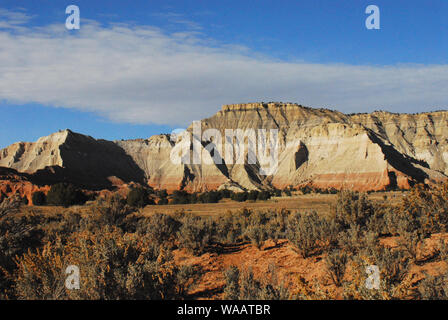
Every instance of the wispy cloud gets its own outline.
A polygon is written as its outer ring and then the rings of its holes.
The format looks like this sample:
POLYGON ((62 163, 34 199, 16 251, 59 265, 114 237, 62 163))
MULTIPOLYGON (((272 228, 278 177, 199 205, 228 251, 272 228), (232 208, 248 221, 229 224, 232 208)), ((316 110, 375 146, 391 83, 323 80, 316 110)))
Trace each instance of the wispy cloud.
MULTIPOLYGON (((20 31, 4 28, 0 30, 0 99, 14 103, 36 102, 45 105, 97 112, 110 119, 123 122, 185 125, 193 120, 212 115, 221 104, 258 101, 290 101, 318 107, 331 107, 348 112, 358 112, 382 108, 392 111, 411 112, 446 107, 448 99, 448 65, 436 65, 356 66, 343 64, 316 64, 301 62, 287 62, 273 60, 244 48, 216 42, 192 31, 169 33, 151 26, 131 26, 124 24, 105 26, 83 19, 80 32, 66 31, 63 24, 32 28, 21 25, 20 31)), ((17 13, 7 13, 3 12, 3 16, 8 18, 6 25, 13 26, 27 18, 17 13)))
POLYGON ((157 13, 153 13, 152 16, 156 17, 165 21, 172 24, 176 24, 188 30, 202 30, 202 26, 196 22, 188 18, 183 14, 174 12, 161 12, 157 13))
POLYGON ((32 16, 28 14, 23 10, 17 10, 13 11, 0 8, 0 29, 18 29, 22 30, 21 26, 25 24, 31 20, 32 16))

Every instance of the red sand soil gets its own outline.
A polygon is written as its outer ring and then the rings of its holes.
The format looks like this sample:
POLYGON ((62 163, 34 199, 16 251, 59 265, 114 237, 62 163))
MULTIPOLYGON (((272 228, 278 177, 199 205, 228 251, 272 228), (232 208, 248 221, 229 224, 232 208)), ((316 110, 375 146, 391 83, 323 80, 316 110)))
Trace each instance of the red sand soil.
MULTIPOLYGON (((298 280, 302 278, 309 283, 317 281, 322 289, 338 299, 342 299, 342 288, 336 288, 327 273, 325 263, 325 253, 313 256, 305 259, 300 256, 286 240, 281 240, 276 247, 273 241, 267 240, 260 250, 249 243, 223 247, 221 253, 207 253, 199 257, 195 257, 183 250, 175 250, 175 261, 180 264, 190 264, 202 267, 201 276, 196 285, 189 293, 193 299, 224 299, 223 292, 225 281, 223 273, 228 267, 234 265, 243 270, 251 267, 256 279, 264 279, 268 273, 270 265, 274 265, 276 269, 278 280, 294 292, 297 288, 298 280)), ((414 286, 425 277, 425 273, 432 275, 438 275, 448 271, 448 263, 436 259, 435 247, 441 237, 448 239, 448 234, 437 234, 426 240, 418 256, 419 262, 411 266, 408 276, 414 286)), ((387 247, 396 247, 397 236, 389 238, 381 239, 380 243, 387 247)), ((349 280, 350 274, 348 269, 344 280, 349 280)))

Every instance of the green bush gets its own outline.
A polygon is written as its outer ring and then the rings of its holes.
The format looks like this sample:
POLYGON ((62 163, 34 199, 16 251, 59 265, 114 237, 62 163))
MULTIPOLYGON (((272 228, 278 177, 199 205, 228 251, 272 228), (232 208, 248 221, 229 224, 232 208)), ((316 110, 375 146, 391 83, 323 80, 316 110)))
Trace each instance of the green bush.
POLYGON ((183 190, 175 190, 172 195, 172 203, 175 204, 188 204, 192 202, 192 198, 190 194, 183 190))
POLYGON ((243 202, 247 200, 248 198, 248 193, 246 192, 240 192, 236 193, 233 193, 231 197, 232 200, 239 202, 243 202))
POLYGON ((162 198, 156 203, 159 205, 167 205, 169 202, 167 198, 162 198))
POLYGON ((256 190, 252 190, 248 193, 247 200, 256 201, 258 197, 259 193, 260 192, 256 190))
POLYGON ((221 198, 231 198, 233 192, 227 189, 223 189, 219 191, 221 195, 221 198))
POLYGON ((130 190, 127 196, 127 200, 126 200, 128 205, 133 207, 142 208, 146 206, 147 205, 152 204, 155 202, 153 200, 149 198, 149 193, 147 189, 140 187, 136 188, 134 188, 130 190))
POLYGON ((259 200, 263 201, 267 200, 271 198, 271 193, 268 191, 263 191, 259 192, 257 196, 257 200, 259 200))
POLYGON ((167 198, 168 196, 168 194, 166 189, 161 189, 163 190, 159 190, 156 192, 156 196, 160 198, 167 198))
POLYGON ((41 206, 46 204, 47 200, 47 198, 44 192, 40 191, 37 191, 32 194, 32 201, 33 205, 37 206, 41 206))
POLYGON ((222 199, 221 194, 220 192, 213 191, 209 191, 211 192, 206 192, 199 195, 198 200, 199 202, 204 203, 215 203, 220 202, 218 201, 222 199))
POLYGON ((67 207, 73 205, 80 205, 84 204, 87 200, 86 196, 81 190, 77 189, 74 185, 66 183, 57 183, 59 184, 52 185, 47 195, 47 204, 67 207))

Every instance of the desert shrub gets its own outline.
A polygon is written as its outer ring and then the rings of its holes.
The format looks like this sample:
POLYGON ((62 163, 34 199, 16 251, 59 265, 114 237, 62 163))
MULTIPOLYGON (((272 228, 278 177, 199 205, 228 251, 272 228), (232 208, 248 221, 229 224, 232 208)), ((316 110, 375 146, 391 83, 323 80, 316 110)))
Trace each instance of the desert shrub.
POLYGON ((232 244, 242 240, 243 234, 244 229, 245 231, 246 226, 246 222, 244 218, 240 214, 236 213, 228 213, 220 216, 216 219, 216 233, 217 239, 222 242, 232 244))
POLYGON ((15 257, 24 254, 27 250, 36 248, 41 246, 44 236, 44 232, 39 226, 43 218, 33 215, 18 215, 10 213, 17 213, 20 205, 20 201, 12 199, 5 199, 0 205, 0 295, 5 294, 11 298, 14 297, 14 292, 11 291, 13 285, 11 276, 7 276, 15 270, 16 266, 14 261, 15 257))
POLYGON ((200 275, 200 268, 196 266, 189 265, 185 265, 179 266, 174 265, 171 272, 173 272, 175 276, 174 281, 172 281, 171 286, 174 290, 173 298, 177 299, 181 299, 186 297, 189 289, 195 286, 195 282, 200 275))
POLYGON ((354 255, 362 251, 366 251, 372 254, 376 250, 379 244, 377 234, 374 232, 362 230, 360 226, 356 225, 351 225, 349 229, 339 233, 338 237, 339 239, 338 241, 339 247, 348 253, 354 255))
POLYGON ((289 293, 287 289, 281 284, 279 285, 277 280, 275 268, 270 264, 268 274, 264 276, 264 281, 256 280, 251 267, 241 273, 240 288, 240 296, 239 296, 241 300, 285 300, 289 298, 289 293))
MULTIPOLYGON (((59 238, 65 241, 73 233, 81 231, 81 222, 83 218, 80 213, 75 211, 76 212, 67 212, 59 213, 54 216, 46 217, 42 220, 37 227, 41 228, 43 231, 42 243, 52 242, 59 238)), ((42 216, 46 216, 43 213, 42 216)))
POLYGON ((398 243, 404 251, 408 254, 410 258, 414 261, 417 259, 417 252, 420 244, 423 239, 423 235, 417 230, 412 231, 414 232, 406 232, 402 233, 400 239, 399 237, 398 243))
POLYGON ((339 287, 340 286, 345 273, 347 261, 348 261, 348 257, 346 253, 342 251, 338 250, 333 250, 335 251, 330 252, 325 259, 326 264, 327 272, 331 279, 334 284, 339 287))
POLYGON ((189 284, 194 278, 195 270, 190 267, 179 267, 173 261, 171 253, 166 251, 160 251, 146 239, 132 234, 123 234, 119 229, 106 227, 101 233, 82 232, 74 234, 65 246, 62 242, 49 243, 41 250, 27 253, 17 260, 17 270, 15 274, 15 288, 17 296, 22 299, 169 299, 182 298, 189 284), (75 265, 79 267, 81 273, 79 290, 67 290, 64 286, 66 265, 75 265))
POLYGON ((366 194, 360 194, 355 192, 347 191, 343 191, 339 193, 335 209, 335 214, 336 220, 343 228, 347 228, 351 225, 358 225, 362 228, 366 226, 368 220, 373 213, 373 207, 372 203, 368 200, 366 194))
POLYGON ((339 240, 338 242, 340 247, 346 251, 347 252, 353 254, 357 253, 359 250, 363 245, 362 241, 364 233, 360 230, 362 229, 357 225, 351 225, 348 229, 340 233, 339 240))
POLYGON ((74 185, 66 183, 57 183, 59 184, 52 185, 47 195, 47 203, 51 205, 62 206, 66 207, 74 205, 82 205, 87 201, 87 197, 81 190, 77 189, 74 185))
POLYGON ((245 235, 248 237, 252 244, 256 246, 260 250, 263 244, 266 239, 266 233, 263 225, 250 225, 245 231, 245 235))
POLYGON ((132 188, 129 192, 126 200, 128 205, 133 207, 142 208, 150 204, 154 204, 153 200, 149 198, 149 192, 147 189, 140 187, 136 187, 138 188, 132 188))
POLYGON ((389 208, 384 215, 384 219, 388 233, 389 234, 394 236, 403 235, 406 233, 412 232, 418 230, 424 231, 420 228, 420 223, 417 217, 413 217, 413 216, 404 212, 398 208, 389 208))
POLYGON ((322 217, 320 227, 320 242, 322 249, 327 250, 331 250, 337 247, 338 242, 340 234, 340 225, 338 225, 334 219, 322 217))
POLYGON ((389 212, 393 209, 388 206, 382 206, 374 205, 373 213, 368 220, 366 227, 366 229, 379 235, 380 236, 386 235, 390 235, 391 234, 389 226, 386 220, 386 217, 392 213, 389 212))
POLYGON ((1 202, 0 203, 0 219, 7 215, 11 213, 17 212, 21 205, 20 199, 16 197, 11 199, 6 198, 1 202))
POLYGON ((410 266, 410 260, 403 251, 399 250, 395 250, 387 248, 381 248, 376 255, 375 259, 381 271, 382 277, 384 278, 385 288, 391 289, 400 284, 404 279, 410 266))
POLYGON ((266 237, 273 240, 276 246, 280 239, 286 239, 287 220, 290 212, 283 209, 277 212, 271 212, 271 215, 265 229, 266 237))
POLYGON ((267 224, 270 218, 266 212, 258 211, 253 212, 251 211, 248 217, 248 224, 258 226, 260 225, 263 226, 267 224))
POLYGON ((33 205, 40 206, 45 205, 47 201, 45 193, 41 191, 37 191, 32 194, 32 201, 33 205))
POLYGON ((283 283, 279 283, 276 266, 273 264, 269 264, 267 273, 264 277, 264 281, 261 281, 261 292, 259 296, 260 300, 286 300, 290 298, 290 294, 289 290, 285 287, 283 283))
POLYGON ((239 300, 240 290, 239 282, 240 278, 240 273, 238 267, 234 266, 232 266, 227 269, 226 269, 224 273, 226 284, 225 283, 224 294, 224 298, 230 300, 239 300))
POLYGON ((424 239, 433 233, 444 232, 448 230, 448 183, 434 185, 430 190, 422 185, 417 185, 411 189, 409 193, 404 197, 401 204, 395 207, 389 206, 385 206, 384 220, 387 226, 388 232, 392 235, 403 235, 417 231, 421 233, 424 239))
POLYGON ((351 260, 351 282, 344 282, 344 292, 343 294, 345 299, 382 299, 386 300, 397 299, 407 299, 413 290, 413 286, 410 280, 406 278, 410 265, 410 260, 406 253, 400 250, 378 247, 374 253, 365 252, 361 252, 353 256, 351 260), (379 271, 379 289, 370 289, 366 287, 366 282, 368 275, 366 271, 367 266, 377 266, 379 271))
POLYGON ((173 244, 176 238, 176 235, 179 230, 181 223, 168 215, 159 213, 155 213, 149 217, 144 225, 144 227, 140 227, 139 232, 149 237, 152 242, 158 246, 167 243, 173 244))
POLYGON ((91 231, 98 230, 107 225, 120 227, 126 232, 126 220, 134 211, 134 209, 128 205, 126 201, 118 195, 114 194, 103 199, 103 198, 98 199, 90 209, 90 214, 84 216, 80 223, 82 228, 91 231))
POLYGON ((299 253, 305 258, 309 257, 313 253, 315 253, 316 249, 324 247, 323 240, 326 233, 327 221, 323 218, 319 217, 316 212, 309 212, 311 213, 298 214, 292 215, 288 221, 287 234, 288 239, 294 246, 299 253))
POLYGON ((421 282, 418 287, 419 294, 421 299, 426 300, 448 300, 448 274, 443 274, 438 276, 434 276, 426 274, 424 279, 421 282))
POLYGON ((430 190, 422 185, 416 185, 403 200, 400 211, 409 216, 413 220, 419 221, 413 226, 414 230, 406 230, 409 231, 413 231, 418 228, 426 234, 442 232, 447 231, 448 221, 448 183, 445 183, 434 185, 430 190))
POLYGON ((432 189, 427 189, 421 185, 415 186, 403 200, 401 204, 395 208, 391 208, 383 215, 390 234, 401 236, 400 244, 414 260, 419 243, 424 239, 428 237, 433 233, 444 232, 447 230, 448 216, 448 207, 447 203, 448 197, 447 193, 448 189, 448 185, 446 183, 435 185, 432 189))
POLYGON ((254 275, 251 267, 249 269, 242 272, 241 279, 241 288, 240 299, 243 300, 258 300, 261 292, 261 283, 254 278, 254 275))
POLYGON ((447 242, 443 239, 440 239, 437 246, 437 250, 439 254, 440 259, 443 261, 447 261, 448 259, 448 246, 447 242))
POLYGON ((178 236, 180 247, 186 249, 192 253, 196 255, 200 255, 206 252, 207 248, 212 242, 213 238, 212 237, 214 228, 211 220, 192 216, 188 216, 183 219, 182 224, 178 232, 178 236))

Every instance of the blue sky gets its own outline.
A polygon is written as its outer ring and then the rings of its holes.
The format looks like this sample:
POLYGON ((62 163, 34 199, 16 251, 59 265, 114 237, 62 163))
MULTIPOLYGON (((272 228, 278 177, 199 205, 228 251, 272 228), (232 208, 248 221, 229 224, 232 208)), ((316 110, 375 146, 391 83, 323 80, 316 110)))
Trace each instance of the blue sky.
POLYGON ((333 1, 267 1, 261 0, 118 1, 0 0, 0 148, 17 141, 32 141, 59 129, 68 128, 100 138, 111 139, 146 137, 159 133, 166 133, 177 127, 187 126, 189 122, 214 114, 222 104, 257 101, 290 101, 317 107, 330 107, 346 112, 362 112, 384 109, 396 112, 416 112, 447 108, 448 58, 448 1, 333 1), (65 7, 71 4, 79 6, 81 13, 81 31, 65 31, 65 7), (365 29, 365 8, 372 3, 381 10, 381 30, 365 29))

